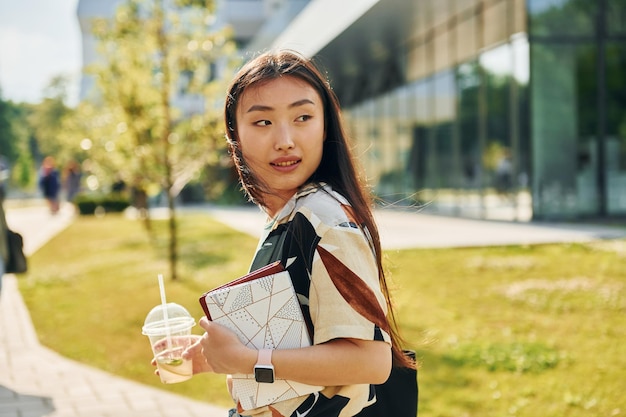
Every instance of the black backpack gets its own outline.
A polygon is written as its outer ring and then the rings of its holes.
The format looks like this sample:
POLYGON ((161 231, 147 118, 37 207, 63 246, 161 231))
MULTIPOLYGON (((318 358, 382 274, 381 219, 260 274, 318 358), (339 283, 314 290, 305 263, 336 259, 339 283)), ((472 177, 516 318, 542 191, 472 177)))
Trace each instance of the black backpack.
MULTIPOLYGON (((374 404, 361 411, 356 417, 384 417, 388 416, 399 417, 416 417, 418 412, 418 393, 417 370, 415 369, 394 367, 387 381, 383 384, 374 386, 377 400, 374 404)), ((415 360, 415 352, 406 350, 405 354, 415 360)))

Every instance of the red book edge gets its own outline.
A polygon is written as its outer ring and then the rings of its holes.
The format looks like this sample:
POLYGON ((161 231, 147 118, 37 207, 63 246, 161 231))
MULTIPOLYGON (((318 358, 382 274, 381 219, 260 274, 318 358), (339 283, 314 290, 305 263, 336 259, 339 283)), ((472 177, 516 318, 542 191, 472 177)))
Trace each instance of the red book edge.
POLYGON ((260 268, 229 282, 204 293, 199 299, 199 301, 206 316, 210 320, 212 320, 206 302, 206 297, 210 292, 243 283, 278 273, 284 271, 284 269, 280 261, 276 261, 272 263, 260 268))

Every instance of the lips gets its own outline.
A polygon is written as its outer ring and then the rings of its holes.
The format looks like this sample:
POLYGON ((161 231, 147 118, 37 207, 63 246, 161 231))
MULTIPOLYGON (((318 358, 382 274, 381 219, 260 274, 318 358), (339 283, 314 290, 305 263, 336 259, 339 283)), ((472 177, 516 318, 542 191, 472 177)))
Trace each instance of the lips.
POLYGON ((270 162, 270 165, 277 167, 284 168, 294 166, 300 163, 302 159, 296 158, 280 158, 270 162))
POLYGON ((300 162, 298 161, 300 160, 295 160, 291 161, 279 162, 270 163, 275 166, 286 167, 294 165, 300 162))

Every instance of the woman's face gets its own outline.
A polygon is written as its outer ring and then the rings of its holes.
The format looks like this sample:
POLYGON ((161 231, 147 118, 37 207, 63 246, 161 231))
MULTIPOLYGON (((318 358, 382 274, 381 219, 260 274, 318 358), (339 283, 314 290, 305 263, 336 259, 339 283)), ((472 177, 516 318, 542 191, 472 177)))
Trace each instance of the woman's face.
POLYGON ((242 153, 248 167, 270 188, 272 195, 265 196, 268 212, 273 215, 283 206, 310 177, 320 164, 325 136, 324 110, 321 98, 315 89, 304 81, 292 76, 285 76, 245 88, 238 102, 236 114, 238 136, 242 153))

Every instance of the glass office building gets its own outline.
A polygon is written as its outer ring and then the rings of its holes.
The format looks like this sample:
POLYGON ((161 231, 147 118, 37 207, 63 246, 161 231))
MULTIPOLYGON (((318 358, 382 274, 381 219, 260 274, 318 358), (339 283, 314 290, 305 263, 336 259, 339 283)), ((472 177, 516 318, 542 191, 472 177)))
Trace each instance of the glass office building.
MULTIPOLYGON (((339 97, 362 164, 378 195, 388 203, 424 206, 424 210, 457 216, 504 220, 561 219, 626 216, 626 0, 369 0, 368 8, 311 54, 326 68, 339 97)), ((326 16, 317 16, 321 26, 326 16)))

